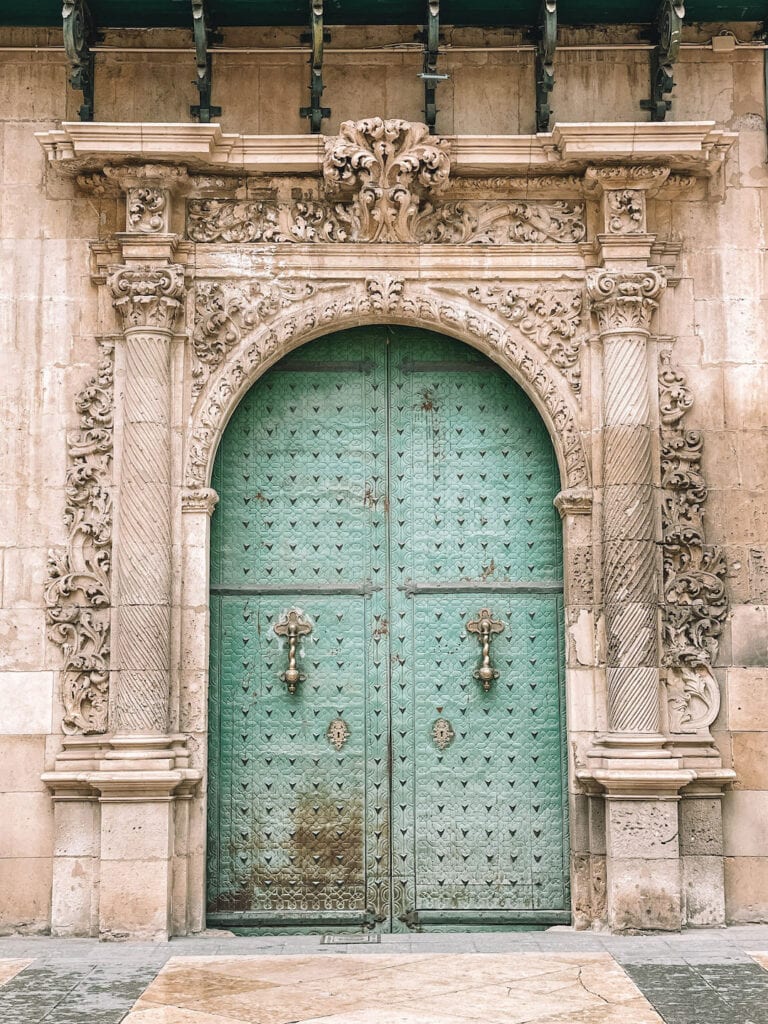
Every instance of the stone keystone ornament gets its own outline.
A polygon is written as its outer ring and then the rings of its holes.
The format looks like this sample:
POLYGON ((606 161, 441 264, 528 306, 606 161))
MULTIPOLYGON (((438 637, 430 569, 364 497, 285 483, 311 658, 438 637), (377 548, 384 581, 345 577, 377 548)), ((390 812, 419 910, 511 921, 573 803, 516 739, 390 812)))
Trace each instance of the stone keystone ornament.
POLYGON ((424 196, 443 191, 448 184, 450 171, 449 141, 431 136, 426 125, 397 119, 376 118, 343 122, 338 137, 327 140, 323 166, 323 174, 326 192, 355 192, 352 214, 358 223, 356 234, 370 242, 411 242, 414 238, 413 228, 424 196))

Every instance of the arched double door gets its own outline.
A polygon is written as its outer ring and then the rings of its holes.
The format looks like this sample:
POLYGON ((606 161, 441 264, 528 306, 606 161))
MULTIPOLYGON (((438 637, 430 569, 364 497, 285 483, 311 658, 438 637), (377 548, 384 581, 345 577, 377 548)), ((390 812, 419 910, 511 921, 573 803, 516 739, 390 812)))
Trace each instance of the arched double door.
POLYGON ((559 484, 551 439, 530 400, 501 369, 467 345, 425 330, 379 326, 350 329, 311 343, 282 360, 253 386, 233 415, 216 456, 213 484, 221 499, 212 521, 208 833, 208 919, 214 925, 266 930, 477 928, 555 923, 569 920, 561 538, 553 502, 559 484))

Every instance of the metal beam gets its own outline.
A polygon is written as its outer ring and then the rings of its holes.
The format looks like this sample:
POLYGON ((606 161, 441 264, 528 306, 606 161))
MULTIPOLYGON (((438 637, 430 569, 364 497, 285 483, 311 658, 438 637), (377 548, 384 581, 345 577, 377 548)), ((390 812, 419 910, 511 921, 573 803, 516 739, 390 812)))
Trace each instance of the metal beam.
POLYGON ((554 57, 557 41, 557 19, 556 0, 542 0, 539 15, 539 36, 536 50, 535 63, 536 85, 536 132, 549 132, 552 111, 550 105, 550 95, 554 87, 554 57))
POLYGON ((71 66, 69 82, 73 88, 83 93, 83 102, 79 109, 79 117, 81 121, 94 121, 94 56, 90 46, 95 41, 94 24, 86 0, 64 0, 62 12, 64 47, 71 66))
POLYGON ((437 67, 439 54, 440 8, 439 0, 428 0, 427 7, 427 21, 424 39, 423 69, 419 76, 424 82, 425 103, 424 108, 425 122, 429 129, 430 134, 435 134, 437 110, 436 105, 436 88, 439 81, 448 79, 448 74, 438 74, 437 67))
POLYGON ((321 100, 324 89, 323 74, 324 43, 330 40, 330 35, 325 33, 323 25, 323 0, 310 0, 311 32, 310 38, 312 49, 310 64, 310 84, 311 102, 310 106, 300 108, 300 116, 310 119, 310 133, 315 134, 321 133, 321 120, 331 118, 331 108, 321 106, 321 100))
POLYGON ((667 96, 674 89, 673 69, 679 53, 685 9, 683 0, 662 0, 657 17, 657 44, 651 55, 651 99, 640 101, 641 109, 650 111, 650 120, 655 121, 664 121, 672 102, 667 96))
POLYGON ((208 26, 204 0, 191 0, 192 7, 193 29, 196 57, 196 78, 195 82, 199 95, 199 103, 190 107, 190 113, 201 123, 210 123, 212 119, 220 116, 222 112, 221 107, 211 105, 212 83, 212 58, 209 47, 211 33, 208 26))

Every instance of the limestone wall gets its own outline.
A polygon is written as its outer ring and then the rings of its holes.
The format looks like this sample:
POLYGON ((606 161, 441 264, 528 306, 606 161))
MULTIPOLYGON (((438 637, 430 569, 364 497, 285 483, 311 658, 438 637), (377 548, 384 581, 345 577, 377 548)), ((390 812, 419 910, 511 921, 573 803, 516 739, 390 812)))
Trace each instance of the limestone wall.
MULTIPOLYGON (((3 357, 0 390, 0 929, 46 930, 49 921, 53 839, 52 801, 40 779, 59 749, 61 709, 55 686, 61 651, 47 641, 43 594, 47 549, 65 544, 66 435, 78 422, 73 398, 97 368, 97 293, 90 280, 88 242, 118 231, 118 201, 82 195, 73 184, 49 175, 33 133, 75 118, 80 98, 67 87, 67 66, 62 52, 0 51, 2 190, 0 214, 0 335, 3 357)), ((723 197, 703 194, 652 203, 650 230, 683 239, 678 283, 663 299, 658 331, 677 338, 673 360, 683 367, 696 400, 686 425, 705 430, 704 469, 710 492, 706 515, 708 541, 726 546, 732 610, 716 664, 724 700, 714 731, 726 765, 733 765, 739 779, 724 801, 727 911, 732 921, 768 920, 768 336, 764 260, 768 214, 763 53, 749 48, 726 54, 686 48, 677 67, 673 119, 711 119, 740 134, 728 160, 723 197)), ((448 55, 440 65, 453 76, 438 91, 438 130, 443 133, 527 133, 534 129, 532 53, 462 53, 448 55)), ((217 55, 213 100, 222 106, 224 130, 258 133, 307 132, 297 108, 307 102, 307 62, 305 54, 217 55)), ((101 54, 97 63, 96 116, 98 120, 187 121, 189 104, 196 102, 190 53, 101 54)), ((571 51, 558 55, 554 118, 564 121, 646 120, 638 105, 648 90, 647 53, 632 49, 611 52, 571 51)), ((328 56, 324 101, 334 112, 325 130, 333 133, 341 120, 376 114, 421 120, 420 55, 388 54, 328 56)), ((227 34, 228 44, 294 45, 294 31, 227 34)), ((334 46, 392 40, 395 32, 334 29, 334 46)), ((15 45, 57 43, 61 33, 39 30, 4 31, 4 42, 15 45)), ((187 33, 136 33, 129 38, 158 46, 189 46, 187 33)), ((454 33, 455 44, 483 45, 481 32, 454 33)), ((574 721, 601 719, 589 709, 574 708, 574 721)), ((521 37, 499 33, 490 40, 502 45, 521 37)), ((110 33, 106 45, 126 43, 127 36, 110 33)), ((689 31, 688 39, 709 38, 711 31, 689 31)), ((403 30, 398 37, 411 42, 414 30, 403 30)), ((633 38, 622 30, 609 38, 633 38)))

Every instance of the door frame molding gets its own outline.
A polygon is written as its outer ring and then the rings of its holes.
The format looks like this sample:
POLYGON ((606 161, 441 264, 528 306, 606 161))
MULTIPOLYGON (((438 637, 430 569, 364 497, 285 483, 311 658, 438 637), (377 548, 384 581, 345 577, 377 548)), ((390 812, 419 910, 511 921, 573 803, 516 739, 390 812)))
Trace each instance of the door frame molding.
MULTIPOLYGON (((126 230, 90 244, 92 281, 97 286, 102 347, 114 370, 114 426, 83 421, 83 436, 93 450, 71 441, 68 483, 84 487, 67 497, 68 548, 52 564, 46 596, 53 641, 62 648, 61 694, 100 711, 95 727, 70 726, 45 781, 54 796, 57 851, 54 860, 52 932, 163 937, 205 927, 205 811, 208 662, 209 518, 217 500, 209 478, 218 440, 241 396, 283 354, 322 335, 356 325, 388 323, 427 328, 456 338, 484 352, 520 385, 541 414, 557 454, 563 488, 555 502, 563 520, 572 907, 578 928, 604 921, 617 930, 724 921, 720 796, 734 774, 724 767, 707 727, 716 712, 715 695, 697 730, 670 729, 669 702, 683 699, 659 685, 663 664, 655 613, 662 594, 660 428, 666 426, 655 383, 661 339, 650 330, 657 306, 670 300, 680 242, 654 235, 654 196, 669 204, 696 193, 717 198, 732 137, 709 124, 563 125, 537 137, 430 140, 425 127, 397 122, 415 145, 418 172, 407 181, 412 201, 396 236, 379 239, 377 224, 360 220, 372 183, 357 175, 357 151, 382 124, 370 118, 331 140, 299 140, 221 136, 219 126, 69 125, 39 135, 50 168, 124 218, 126 230), (641 574, 614 572, 635 540, 634 525, 608 521, 602 512, 611 485, 643 512, 641 574), (284 191, 268 211, 278 235, 238 241, 239 195, 258 197, 262 185, 284 191), (310 243, 284 233, 296 220, 295 180, 314 197, 322 230, 310 243), (108 536, 115 523, 98 595, 88 588, 82 536, 108 536), (188 196, 224 212, 217 236, 194 240, 184 206, 188 196), (439 232, 459 223, 467 204, 475 203, 479 231, 462 244, 439 232), (94 623, 112 641, 113 661, 94 664, 87 644, 94 623), (636 618, 621 616, 623 604, 643 615, 646 636, 640 661, 630 640, 636 618), (627 457, 638 446, 605 442, 624 430, 642 441, 642 460, 627 457), (149 550, 154 573, 131 572, 130 554, 149 550), (577 234, 550 227, 566 206, 577 234), (113 500, 93 509, 96 485, 113 500), (351 220, 359 223, 352 241, 340 228, 351 220), (631 729, 617 730, 623 701, 631 729), (513 235, 484 230, 499 219, 513 235), (274 184, 275 170, 302 176, 274 184), (624 584, 643 591, 636 601, 622 592, 624 584), (333 177, 348 160, 355 173, 333 177)), ((379 167, 390 213, 397 190, 379 167)), ((82 413, 95 382, 77 400, 82 413)))

